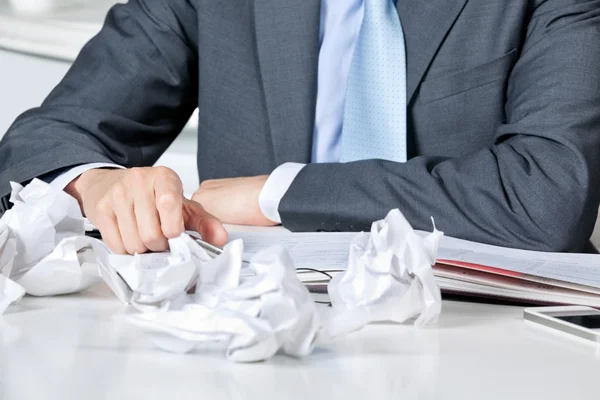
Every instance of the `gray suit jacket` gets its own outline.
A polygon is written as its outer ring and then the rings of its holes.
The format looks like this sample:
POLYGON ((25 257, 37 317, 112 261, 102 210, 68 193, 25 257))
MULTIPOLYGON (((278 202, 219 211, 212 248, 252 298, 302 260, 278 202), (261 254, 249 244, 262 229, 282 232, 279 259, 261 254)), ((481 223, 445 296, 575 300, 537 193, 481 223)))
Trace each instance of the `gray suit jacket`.
MULTIPOLYGON (((501 245, 535 249, 580 250, 591 235, 600 197, 600 1, 552 0, 398 0, 398 10, 404 28, 407 52, 408 142, 410 161, 403 163, 373 160, 343 164, 311 164, 301 171, 279 205, 284 226, 294 230, 363 230, 393 208, 399 208, 416 229, 431 229, 431 215, 440 229, 453 236, 501 245)), ((112 9, 100 34, 86 46, 68 74, 41 107, 24 113, 13 125, 0 145, 0 193, 6 210, 9 179, 23 182, 59 169, 84 163, 103 161, 129 166, 151 166, 177 135, 197 105, 200 109, 198 163, 200 179, 268 174, 284 161, 310 163, 316 94, 320 0, 133 0, 112 9)))

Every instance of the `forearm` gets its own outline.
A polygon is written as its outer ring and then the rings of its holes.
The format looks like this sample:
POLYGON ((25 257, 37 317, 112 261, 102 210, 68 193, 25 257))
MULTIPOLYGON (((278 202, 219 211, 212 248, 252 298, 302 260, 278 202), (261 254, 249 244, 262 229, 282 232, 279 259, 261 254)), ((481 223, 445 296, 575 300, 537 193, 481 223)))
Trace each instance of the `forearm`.
POLYGON ((309 164, 301 171, 282 200, 279 209, 283 225, 290 229, 303 231, 320 230, 368 230, 371 222, 383 218, 390 209, 399 208, 416 229, 430 230, 432 216, 438 228, 449 235, 497 245, 531 249, 563 251, 580 249, 590 237, 596 217, 599 194, 597 187, 599 164, 594 160, 580 163, 570 150, 554 148, 559 145, 548 143, 544 151, 538 142, 534 154, 515 150, 509 143, 489 149, 485 149, 469 157, 445 160, 428 157, 418 157, 404 164, 375 160, 344 164, 309 164), (566 168, 558 169, 549 166, 562 156, 566 168))

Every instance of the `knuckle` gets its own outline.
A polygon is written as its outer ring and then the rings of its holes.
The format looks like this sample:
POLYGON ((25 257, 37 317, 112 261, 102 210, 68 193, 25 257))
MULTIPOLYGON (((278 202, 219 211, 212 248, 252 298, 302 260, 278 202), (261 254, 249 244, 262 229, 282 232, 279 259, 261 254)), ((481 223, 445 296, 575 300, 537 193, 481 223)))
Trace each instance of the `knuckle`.
POLYGON ((191 198, 191 200, 198 202, 201 198, 201 192, 199 191, 195 191, 197 192, 194 192, 191 198))
POLYGON ((154 167, 157 178, 162 179, 169 179, 178 178, 178 175, 170 168, 163 166, 156 166, 158 167, 154 167))

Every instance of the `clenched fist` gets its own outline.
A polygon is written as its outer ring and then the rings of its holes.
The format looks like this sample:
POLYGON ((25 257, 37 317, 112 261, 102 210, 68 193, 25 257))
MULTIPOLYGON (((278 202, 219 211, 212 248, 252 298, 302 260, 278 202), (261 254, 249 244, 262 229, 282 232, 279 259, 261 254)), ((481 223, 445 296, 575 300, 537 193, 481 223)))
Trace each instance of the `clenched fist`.
POLYGON ((220 221, 205 211, 199 203, 184 198, 181 180, 175 172, 165 167, 151 167, 149 168, 117 169, 99 169, 89 170, 68 185, 65 191, 77 199, 85 216, 99 229, 106 244, 114 253, 143 253, 147 251, 163 251, 168 249, 168 239, 176 237, 186 230, 197 231, 207 241, 220 247, 227 242, 227 233, 220 221))

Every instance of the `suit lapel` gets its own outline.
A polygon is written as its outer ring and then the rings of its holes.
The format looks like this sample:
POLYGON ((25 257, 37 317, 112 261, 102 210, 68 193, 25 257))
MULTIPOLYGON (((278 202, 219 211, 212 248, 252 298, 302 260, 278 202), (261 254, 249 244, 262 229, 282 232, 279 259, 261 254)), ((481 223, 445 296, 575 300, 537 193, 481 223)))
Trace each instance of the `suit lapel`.
POLYGON ((446 35, 468 0, 398 0, 397 7, 404 31, 407 54, 407 100, 409 104, 417 88, 446 35))
POLYGON ((254 0, 256 38, 259 62, 275 156, 276 165, 290 161, 309 163, 311 158, 315 112, 319 42, 320 0, 254 0))
MULTIPOLYGON (((311 156, 315 113, 319 44, 320 0, 254 0, 257 50, 276 164, 291 161, 309 163, 311 156)), ((397 7, 403 26, 407 52, 407 99, 409 103, 446 35, 468 0, 398 0, 397 7)))

